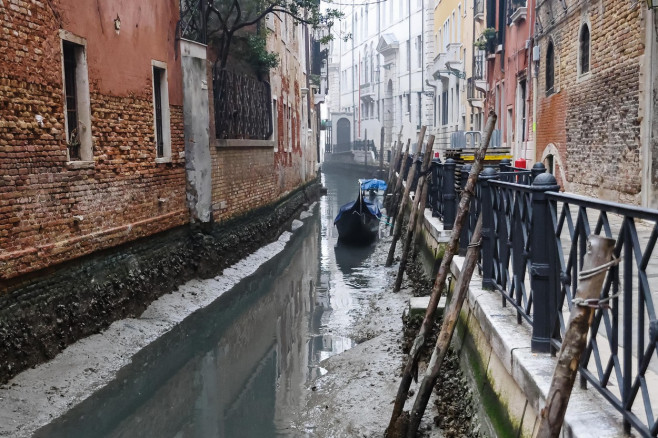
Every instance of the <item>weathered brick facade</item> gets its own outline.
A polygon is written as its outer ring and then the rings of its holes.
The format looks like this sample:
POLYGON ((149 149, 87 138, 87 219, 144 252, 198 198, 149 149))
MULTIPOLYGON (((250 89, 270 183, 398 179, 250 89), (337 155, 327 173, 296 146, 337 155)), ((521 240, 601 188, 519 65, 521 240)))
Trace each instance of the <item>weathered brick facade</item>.
MULTIPOLYGON (((314 108, 308 104, 307 95, 302 95, 302 88, 306 87, 308 73, 304 49, 306 41, 303 26, 293 26, 291 18, 283 14, 281 18, 274 16, 268 18, 268 25, 273 32, 268 36, 268 50, 279 54, 279 65, 270 72, 271 94, 277 105, 273 131, 272 140, 219 140, 215 138, 214 109, 210 104, 210 153, 212 161, 212 199, 214 220, 221 221, 247 213, 251 209, 272 203, 316 177, 317 152, 315 142, 315 130, 310 134, 304 131, 314 128, 312 121, 315 117, 314 108), (282 24, 282 18, 290 21, 287 27, 282 24)), ((209 52, 208 76, 212 77, 213 54, 209 52)), ((209 94, 211 101, 213 96, 212 83, 209 79, 209 94)))
POLYGON ((617 0, 601 0, 596 2, 566 1, 566 14, 559 2, 551 0, 541 4, 537 12, 542 25, 537 30, 537 41, 541 51, 537 96, 537 160, 544 160, 552 154, 560 182, 566 190, 616 201, 638 203, 641 188, 640 137, 640 123, 642 116, 640 108, 640 73, 644 44, 644 24, 641 16, 643 3, 617 0), (590 71, 581 75, 579 65, 579 35, 585 23, 590 31, 590 71), (555 52, 555 86, 552 94, 546 92, 546 56, 549 40, 553 44, 555 52))
POLYGON ((176 3, 152 1, 147 15, 139 12, 147 5, 107 5, 103 7, 71 0, 43 2, 0 1, 0 96, 0 277, 0 281, 187 223, 182 128, 181 70, 177 67, 174 40, 178 9, 176 3), (65 126, 61 28, 86 40, 93 162, 68 162, 65 126), (171 120, 171 162, 156 163, 151 59, 164 62, 167 66, 171 120), (120 22, 118 31, 115 27, 117 17, 120 22))

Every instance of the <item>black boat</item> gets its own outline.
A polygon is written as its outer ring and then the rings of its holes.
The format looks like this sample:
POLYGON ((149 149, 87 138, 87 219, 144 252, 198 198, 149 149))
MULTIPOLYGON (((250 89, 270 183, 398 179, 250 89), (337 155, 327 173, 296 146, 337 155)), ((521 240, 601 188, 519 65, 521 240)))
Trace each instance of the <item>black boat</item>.
POLYGON ((357 200, 351 202, 346 204, 341 207, 338 214, 335 219, 334 224, 338 228, 339 240, 344 242, 358 244, 365 244, 371 242, 377 237, 379 230, 379 222, 382 215, 378 205, 376 203, 365 200, 361 183, 359 181, 359 194, 357 200))

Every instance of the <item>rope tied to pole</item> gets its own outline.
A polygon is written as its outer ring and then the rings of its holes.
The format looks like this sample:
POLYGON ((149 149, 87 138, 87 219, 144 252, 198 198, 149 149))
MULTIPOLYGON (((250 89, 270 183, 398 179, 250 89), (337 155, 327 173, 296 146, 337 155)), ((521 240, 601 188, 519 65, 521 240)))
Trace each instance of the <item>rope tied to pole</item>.
MULTIPOLYGON (((576 297, 577 298, 572 299, 572 304, 581 307, 587 307, 595 309, 610 309, 609 303, 611 299, 617 298, 621 295, 621 291, 603 298, 596 298, 584 299, 576 297)), ((581 280, 588 279, 597 275, 602 272, 606 271, 612 267, 617 265, 621 262, 621 257, 618 258, 613 256, 612 260, 594 268, 587 270, 581 271, 578 277, 581 280)))

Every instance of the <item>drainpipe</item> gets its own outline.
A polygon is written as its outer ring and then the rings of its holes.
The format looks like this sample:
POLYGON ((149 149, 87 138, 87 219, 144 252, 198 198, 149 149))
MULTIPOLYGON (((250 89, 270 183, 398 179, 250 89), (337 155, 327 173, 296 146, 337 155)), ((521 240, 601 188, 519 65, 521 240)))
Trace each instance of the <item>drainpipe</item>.
MULTIPOLYGON (((411 57, 410 53, 411 45, 411 34, 412 29, 411 22, 411 0, 408 0, 408 14, 409 40, 407 55, 408 79, 409 86, 408 91, 407 109, 409 113, 409 122, 411 123, 412 119, 411 102, 411 88, 412 84, 411 75, 411 57)), ((420 145, 417 146, 420 148, 420 145)))
POLYGON ((425 79, 424 75, 425 69, 425 32, 424 19, 425 15, 424 2, 426 0, 421 0, 421 47, 419 48, 421 51, 421 93, 418 104, 420 108, 419 111, 419 125, 422 126, 423 125, 422 116, 423 118, 422 103, 425 90, 425 79))
MULTIPOLYGON (((430 81, 426 79, 424 82, 424 84, 433 88, 434 90, 433 104, 435 102, 436 102, 438 90, 438 87, 430 82, 430 81)), ((434 108, 433 114, 436 119, 436 108, 434 108)), ((432 120, 430 124, 434 125, 434 120, 432 120)))
POLYGON ((354 62, 354 53, 355 47, 354 43, 355 37, 355 27, 354 23, 355 9, 355 4, 354 0, 352 0, 352 7, 351 12, 352 16, 351 25, 352 29, 351 48, 351 69, 352 95, 353 110, 352 117, 352 126, 353 134, 352 143, 356 140, 357 129, 355 121, 355 112, 356 108, 355 99, 355 92, 354 87, 355 83, 354 78, 354 71, 355 67, 354 62))

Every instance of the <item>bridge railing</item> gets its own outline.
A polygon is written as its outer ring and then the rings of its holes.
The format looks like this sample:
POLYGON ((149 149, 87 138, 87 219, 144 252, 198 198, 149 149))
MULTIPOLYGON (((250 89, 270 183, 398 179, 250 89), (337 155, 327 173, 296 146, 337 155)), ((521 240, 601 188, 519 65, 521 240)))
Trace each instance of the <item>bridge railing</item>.
MULTIPOLYGON (((581 384, 594 387, 622 414, 626 430, 634 429, 644 436, 658 436, 658 334, 655 282, 658 277, 658 257, 654 256, 658 235, 658 210, 645 209, 561 192, 554 176, 546 172, 543 164, 538 163, 530 170, 513 168, 505 161, 499 168, 486 167, 480 175, 470 209, 468 221, 460 237, 460 250, 464 253, 481 211, 483 222, 479 264, 483 288, 499 291, 503 306, 512 306, 516 311, 518 323, 529 323, 532 329, 531 349, 538 353, 555 353, 560 347, 578 285, 590 234, 604 235, 616 240, 614 255, 621 261, 609 270, 601 294, 601 300, 606 303, 595 310, 587 345, 580 364, 581 384)), ((470 169, 468 164, 458 170, 449 161, 434 164, 428 202, 433 214, 441 218, 446 229, 452 229, 454 215, 470 169)))

